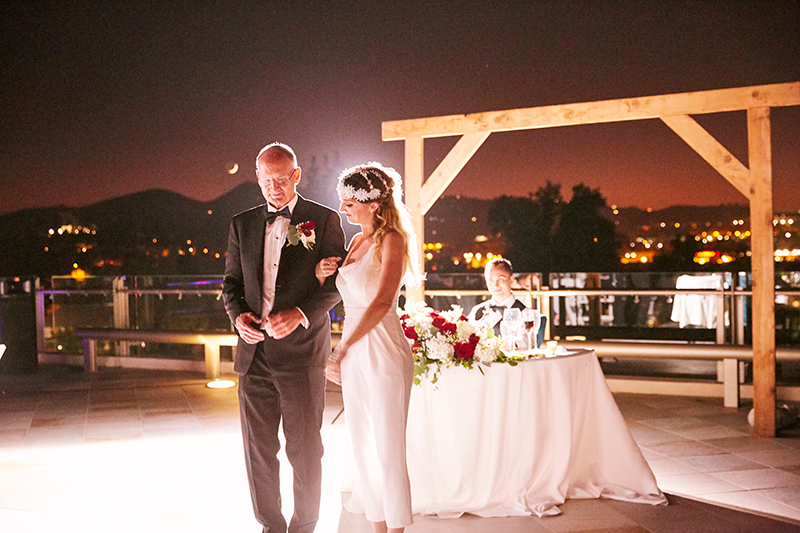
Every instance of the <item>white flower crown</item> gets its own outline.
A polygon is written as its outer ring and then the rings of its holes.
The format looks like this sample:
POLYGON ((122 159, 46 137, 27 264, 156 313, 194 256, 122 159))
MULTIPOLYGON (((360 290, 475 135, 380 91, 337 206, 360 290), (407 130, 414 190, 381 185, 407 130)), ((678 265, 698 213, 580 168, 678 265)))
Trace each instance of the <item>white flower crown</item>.
POLYGON ((342 199, 355 199, 361 202, 366 202, 378 200, 382 196, 382 192, 378 189, 373 189, 368 191, 363 189, 357 189, 351 185, 340 182, 337 185, 337 192, 342 199))
MULTIPOLYGON (((383 196, 384 192, 374 187, 368 173, 363 170, 357 171, 366 181, 370 188, 369 190, 358 188, 348 184, 344 184, 342 177, 337 185, 337 192, 342 199, 355 199, 361 202, 375 201, 383 196)), ((377 176, 381 181, 388 192, 388 185, 383 177, 379 175, 377 176)))

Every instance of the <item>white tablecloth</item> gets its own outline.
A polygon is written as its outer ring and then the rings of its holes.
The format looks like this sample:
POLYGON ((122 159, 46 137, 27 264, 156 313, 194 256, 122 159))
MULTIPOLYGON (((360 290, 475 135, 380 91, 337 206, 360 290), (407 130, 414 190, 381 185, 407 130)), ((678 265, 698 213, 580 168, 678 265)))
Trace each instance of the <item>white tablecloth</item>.
POLYGON ((560 514, 557 506, 567 499, 599 497, 657 505, 667 503, 609 391, 594 351, 582 351, 574 355, 524 361, 516 366, 498 363, 479 369, 446 368, 436 384, 425 383, 412 389, 407 436, 409 469, 414 512, 455 518, 466 512, 485 517, 560 514))
MULTIPOLYGON (((687 294, 677 294, 674 299, 671 320, 679 323, 679 327, 694 326, 709 329, 715 328, 717 313, 715 296, 707 296, 687 294)), ((717 289, 722 286, 722 277, 717 274, 703 276, 681 275, 676 280, 676 289, 717 289)))

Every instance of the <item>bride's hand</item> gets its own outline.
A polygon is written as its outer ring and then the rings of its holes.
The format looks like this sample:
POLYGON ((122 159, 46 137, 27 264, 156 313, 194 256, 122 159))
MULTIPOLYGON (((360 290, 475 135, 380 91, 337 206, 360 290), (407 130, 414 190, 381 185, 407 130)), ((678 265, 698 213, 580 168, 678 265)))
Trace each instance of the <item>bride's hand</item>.
POLYGON ((329 359, 327 362, 325 369, 325 375, 327 380, 337 385, 341 386, 341 369, 339 361, 333 362, 329 359))
POLYGON ((330 357, 328 358, 325 369, 326 378, 330 381, 341 386, 341 360, 346 353, 347 347, 341 342, 333 351, 330 357))
POLYGON ((316 265, 315 270, 315 275, 322 285, 325 279, 336 271, 338 263, 341 259, 340 257, 329 257, 323 259, 316 265))

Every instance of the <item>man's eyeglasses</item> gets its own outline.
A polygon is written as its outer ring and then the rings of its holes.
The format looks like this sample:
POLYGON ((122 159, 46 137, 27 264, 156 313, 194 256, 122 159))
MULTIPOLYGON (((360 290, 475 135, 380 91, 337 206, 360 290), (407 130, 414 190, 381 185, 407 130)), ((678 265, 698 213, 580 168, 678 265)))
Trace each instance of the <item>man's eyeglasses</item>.
POLYGON ((271 183, 277 186, 282 187, 287 185, 293 177, 296 169, 288 176, 280 177, 271 177, 273 178, 258 176, 258 182, 266 184, 271 183))

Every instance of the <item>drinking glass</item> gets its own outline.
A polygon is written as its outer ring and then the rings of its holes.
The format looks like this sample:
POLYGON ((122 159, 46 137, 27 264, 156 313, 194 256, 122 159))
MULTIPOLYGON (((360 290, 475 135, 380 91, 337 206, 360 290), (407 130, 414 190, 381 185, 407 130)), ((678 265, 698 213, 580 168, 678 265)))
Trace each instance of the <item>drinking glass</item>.
POLYGON ((522 311, 522 317, 526 330, 527 349, 534 349, 538 348, 536 340, 541 321, 538 311, 534 309, 527 308, 522 311))
POLYGON ((524 349, 525 337, 525 325, 523 321, 521 310, 514 308, 507 308, 504 312, 504 316, 501 325, 501 334, 507 350, 512 351, 522 348, 524 349))
POLYGON ((511 321, 515 322, 522 321, 522 314, 520 309, 515 308, 511 307, 507 307, 504 311, 503 321, 511 321))

